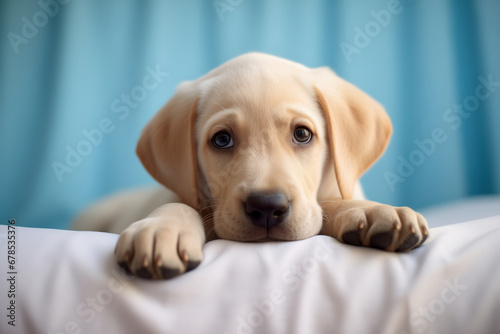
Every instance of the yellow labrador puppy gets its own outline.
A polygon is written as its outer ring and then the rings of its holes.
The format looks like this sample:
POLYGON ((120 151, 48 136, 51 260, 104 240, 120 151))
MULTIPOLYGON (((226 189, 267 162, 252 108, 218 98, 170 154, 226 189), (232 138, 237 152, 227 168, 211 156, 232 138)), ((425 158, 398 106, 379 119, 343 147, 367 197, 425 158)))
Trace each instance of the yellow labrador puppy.
POLYGON ((373 247, 390 251, 406 251, 421 245, 428 235, 427 223, 420 214, 407 207, 394 207, 365 200, 357 179, 378 159, 386 148, 392 131, 391 123, 382 106, 370 97, 326 68, 311 69, 296 63, 267 54, 249 53, 231 60, 196 80, 182 83, 174 95, 145 128, 137 146, 137 153, 144 166, 155 179, 173 192, 158 190, 124 194, 101 203, 80 217, 76 225, 89 229, 87 222, 94 221, 94 229, 122 232, 115 251, 117 261, 137 276, 148 278, 170 278, 195 267, 203 260, 202 248, 205 241, 219 238, 240 241, 297 240, 324 233, 348 244, 373 247), (137 207, 153 211, 149 216, 137 214, 137 207), (138 220, 126 228, 132 218, 138 220))

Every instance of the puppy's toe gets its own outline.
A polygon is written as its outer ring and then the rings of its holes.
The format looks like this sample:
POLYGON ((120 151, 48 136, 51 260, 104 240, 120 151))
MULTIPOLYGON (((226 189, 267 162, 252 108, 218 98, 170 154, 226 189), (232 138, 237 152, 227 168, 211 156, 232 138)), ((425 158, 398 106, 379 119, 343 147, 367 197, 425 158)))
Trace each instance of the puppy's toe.
POLYGON ((171 268, 167 267, 159 266, 157 270, 159 271, 160 277, 164 279, 168 279, 173 278, 180 275, 182 272, 177 268, 171 268))
POLYGON ((395 251, 400 252, 408 251, 417 247, 421 245, 427 238, 428 234, 428 230, 427 223, 424 217, 420 214, 407 207, 397 208, 397 210, 401 221, 402 227, 399 239, 395 247, 395 251))
POLYGON ((151 227, 146 227, 139 230, 135 233, 133 241, 134 253, 133 258, 130 264, 130 269, 133 273, 139 277, 148 279, 153 278, 154 274, 153 267, 153 248, 155 228, 151 227))
POLYGON ((356 230, 355 231, 351 231, 345 232, 342 236, 342 241, 347 244, 358 246, 361 246, 362 244, 361 238, 360 231, 356 230))
POLYGON ((367 215, 369 227, 369 230, 367 234, 368 246, 379 249, 386 250, 390 249, 398 235, 401 225, 399 218, 393 207, 385 205, 377 205, 367 210, 367 215))
POLYGON ((338 223, 342 228, 339 234, 343 242, 347 244, 358 246, 362 246, 367 224, 367 219, 364 210, 356 208, 352 208, 340 214, 338 218, 339 219, 338 223))
POLYGON ((130 230, 125 230, 120 236, 118 240, 117 244, 115 248, 115 257, 120 267, 124 268, 127 272, 131 273, 130 266, 130 261, 133 257, 134 252, 133 241, 133 232, 130 230))
POLYGON ((385 232, 380 232, 372 235, 370 239, 370 247, 381 249, 385 249, 389 248, 393 241, 394 237, 394 232, 395 231, 392 230, 385 232))
POLYGON ((420 239, 419 238, 416 234, 411 234, 404 240, 402 244, 399 245, 396 249, 397 252, 402 252, 407 251, 415 247, 419 244, 420 239))
POLYGON ((418 225, 420 229, 422 235, 422 239, 419 245, 419 246, 424 242, 427 240, 429 234, 428 225, 426 220, 420 213, 416 212, 418 225))
POLYGON ((179 236, 178 232, 169 228, 161 228, 156 231, 154 253, 155 263, 155 267, 157 275, 162 278, 171 278, 179 275, 185 272, 186 267, 180 258, 180 255, 178 251, 178 244, 179 236))
POLYGON ((153 277, 149 268, 143 267, 136 270, 136 275, 139 277, 147 279, 152 279, 153 277))
POLYGON ((187 271, 191 270, 197 267, 201 262, 203 258, 202 247, 202 243, 198 236, 195 234, 187 232, 184 232, 179 235, 179 241, 178 248, 179 256, 182 261, 185 265, 187 271))

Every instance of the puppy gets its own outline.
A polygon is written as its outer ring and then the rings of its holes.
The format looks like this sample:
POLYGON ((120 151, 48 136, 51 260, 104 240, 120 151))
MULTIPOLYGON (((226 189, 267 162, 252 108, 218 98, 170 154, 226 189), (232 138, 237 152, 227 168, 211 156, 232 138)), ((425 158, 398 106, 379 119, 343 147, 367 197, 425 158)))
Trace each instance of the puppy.
POLYGON ((137 153, 146 170, 160 183, 172 191, 164 190, 144 191, 141 196, 131 193, 107 200, 81 216, 77 223, 81 227, 88 221, 95 221, 97 230, 122 231, 115 249, 116 261, 139 277, 158 279, 174 277, 196 267, 203 260, 202 247, 206 241, 218 238, 240 241, 297 240, 320 234, 328 235, 347 244, 372 247, 390 251, 406 251, 421 245, 429 234, 426 219, 408 207, 394 207, 365 200, 358 179, 379 157, 387 146, 392 130, 390 121, 382 106, 370 97, 326 68, 311 69, 291 61, 260 53, 249 53, 233 59, 196 80, 182 83, 174 95, 145 128, 137 145, 137 153), (137 209, 142 207, 154 212, 141 217, 137 209), (129 219, 139 220, 122 230, 130 223, 129 219))

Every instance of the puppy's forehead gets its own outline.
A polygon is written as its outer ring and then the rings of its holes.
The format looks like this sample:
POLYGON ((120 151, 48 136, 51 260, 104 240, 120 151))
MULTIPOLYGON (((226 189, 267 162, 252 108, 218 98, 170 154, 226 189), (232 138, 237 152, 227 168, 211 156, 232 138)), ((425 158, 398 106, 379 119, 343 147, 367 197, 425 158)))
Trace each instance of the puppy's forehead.
POLYGON ((314 114, 317 106, 313 90, 301 76, 295 71, 285 71, 281 68, 275 69, 264 66, 247 66, 229 71, 200 83, 199 116, 206 120, 225 110, 237 110, 241 118, 250 118, 255 121, 270 122, 278 122, 286 116, 282 111, 286 109, 314 114))

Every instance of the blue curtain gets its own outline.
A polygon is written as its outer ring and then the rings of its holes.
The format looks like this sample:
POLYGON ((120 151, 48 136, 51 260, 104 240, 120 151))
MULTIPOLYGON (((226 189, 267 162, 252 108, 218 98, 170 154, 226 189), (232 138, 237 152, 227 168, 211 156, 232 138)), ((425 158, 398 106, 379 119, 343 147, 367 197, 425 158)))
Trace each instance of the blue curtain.
POLYGON ((37 1, 1 1, 0 13, 0 216, 2 225, 14 217, 21 226, 66 228, 71 216, 95 199, 118 190, 154 183, 135 157, 135 144, 142 128, 171 95, 179 82, 196 78, 229 59, 249 51, 267 52, 314 67, 327 65, 382 103, 393 120, 394 134, 387 152, 362 179, 368 197, 381 202, 419 208, 469 196, 500 193, 500 1, 389 0, 351 1, 310 0, 306 1, 274 0, 125 1, 41 0, 37 1))

